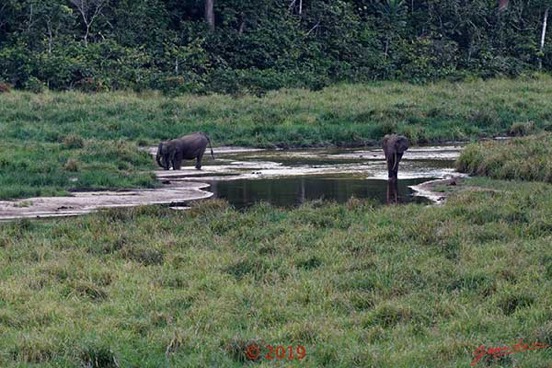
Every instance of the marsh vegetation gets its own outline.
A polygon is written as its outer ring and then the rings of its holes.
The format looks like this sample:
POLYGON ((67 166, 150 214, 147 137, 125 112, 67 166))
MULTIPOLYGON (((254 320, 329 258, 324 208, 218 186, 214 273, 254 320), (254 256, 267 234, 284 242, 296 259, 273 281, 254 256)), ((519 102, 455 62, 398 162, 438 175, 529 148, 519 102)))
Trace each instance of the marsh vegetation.
MULTIPOLYGON (((502 182, 477 179, 480 190, 460 192, 438 208, 422 205, 386 206, 353 199, 346 204, 314 203, 287 210, 260 204, 240 213, 219 200, 206 201, 185 212, 156 207, 110 210, 77 218, 42 221, 22 220, 0 226, 0 323, 3 339, 0 349, 1 366, 39 365, 44 367, 85 365, 99 358, 104 366, 160 366, 241 366, 245 358, 241 349, 251 340, 273 345, 305 345, 308 357, 291 365, 300 367, 370 366, 387 367, 436 366, 467 366, 473 358, 472 353, 481 343, 489 346, 513 344, 522 338, 529 342, 552 344, 549 297, 552 292, 552 252, 549 246, 552 238, 552 190, 549 184, 502 182)), ((552 356, 550 348, 512 356, 505 366, 546 367, 552 356)))
MULTIPOLYGON (((262 203, 240 212, 219 199, 196 204, 189 212, 155 206, 110 210, 75 218, 34 221, 22 220, 0 224, 0 365, 4 367, 38 366, 43 367, 149 367, 244 366, 246 344, 305 346, 306 358, 286 364, 299 367, 410 367, 417 366, 456 367, 469 365, 478 346, 510 346, 520 341, 552 345, 552 248, 552 188, 548 179, 550 150, 540 146, 539 140, 550 142, 550 79, 444 84, 421 87, 391 83, 365 86, 340 86, 317 92, 294 90, 275 92, 264 97, 188 96, 169 98, 155 95, 54 93, 35 95, 19 92, 1 95, 0 115, 5 143, 0 149, 2 198, 102 187, 153 186, 156 182, 148 172, 155 167, 152 156, 140 148, 190 130, 206 130, 217 143, 268 147, 367 144, 393 129, 404 133, 415 143, 477 138, 514 132, 543 134, 506 142, 477 144, 468 148, 458 162, 470 172, 512 180, 477 178, 455 187, 443 206, 412 205, 384 206, 368 200, 350 199, 347 203, 309 202, 288 210, 262 203), (510 176, 507 166, 518 167, 527 156, 532 167, 510 176)), ((545 368, 552 359, 552 348, 509 355, 489 366, 545 368)), ((263 360, 248 365, 272 367, 276 362, 263 360)))
POLYGON ((522 135, 552 130, 552 106, 549 102, 552 91, 552 80, 548 75, 536 79, 476 81, 459 83, 444 82, 421 86, 402 83, 386 82, 363 85, 338 85, 314 92, 300 89, 271 92, 264 96, 188 95, 173 98, 155 94, 111 93, 83 94, 78 92, 33 94, 24 92, 4 93, 0 99, 0 131, 4 143, 0 148, 0 199, 65 194, 72 190, 139 187, 150 187, 158 185, 149 171, 155 168, 153 160, 142 147, 157 145, 159 141, 176 137, 195 131, 204 131, 211 137, 214 145, 235 145, 274 148, 329 146, 360 146, 377 144, 384 134, 401 131, 414 144, 475 139, 510 134, 522 135))

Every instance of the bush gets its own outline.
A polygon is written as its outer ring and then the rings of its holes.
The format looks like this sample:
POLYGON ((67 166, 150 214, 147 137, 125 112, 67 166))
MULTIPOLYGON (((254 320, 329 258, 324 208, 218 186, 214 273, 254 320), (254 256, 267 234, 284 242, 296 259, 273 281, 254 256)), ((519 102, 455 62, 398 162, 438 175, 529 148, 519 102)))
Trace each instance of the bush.
POLYGON ((535 131, 536 127, 535 128, 535 123, 531 121, 523 123, 513 123, 509 130, 508 131, 508 135, 511 136, 517 136, 515 137, 524 136, 530 134, 535 131))
POLYGON ((0 93, 7 93, 11 92, 11 86, 9 84, 2 82, 0 82, 0 93))
POLYGON ((25 87, 25 89, 34 93, 41 93, 46 89, 46 85, 36 77, 32 76, 25 83, 24 89, 25 87))
POLYGON ((79 165, 77 160, 73 159, 68 159, 64 166, 64 170, 72 172, 76 172, 79 171, 79 165))
POLYGON ((486 176, 497 179, 510 179, 532 181, 552 182, 552 161, 548 158, 552 157, 552 134, 547 133, 539 135, 513 139, 506 141, 488 141, 470 145, 465 148, 456 163, 457 170, 470 174, 486 176))
POLYGON ((109 90, 109 88, 106 84, 102 79, 98 79, 91 77, 87 77, 77 81, 74 86, 79 90, 83 92, 104 92, 109 90))
POLYGON ((84 142, 83 138, 78 135, 74 134, 70 134, 66 136, 63 139, 62 143, 64 147, 68 149, 72 149, 83 148, 84 146, 84 142))

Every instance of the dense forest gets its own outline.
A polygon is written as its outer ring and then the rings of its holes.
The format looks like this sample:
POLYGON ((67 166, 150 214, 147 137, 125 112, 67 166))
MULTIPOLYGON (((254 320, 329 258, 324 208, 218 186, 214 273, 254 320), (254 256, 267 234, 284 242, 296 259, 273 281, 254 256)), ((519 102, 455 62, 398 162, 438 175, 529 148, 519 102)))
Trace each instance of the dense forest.
POLYGON ((318 89, 335 82, 357 82, 394 79, 418 83, 440 79, 459 80, 475 77, 514 76, 537 70, 552 71, 552 46, 546 39, 546 26, 551 0, 229 0, 1 0, 0 5, 0 84, 35 91, 77 89, 85 91, 102 91, 123 89, 140 90, 155 89, 170 93, 192 92, 257 93, 284 87, 301 87, 318 89))

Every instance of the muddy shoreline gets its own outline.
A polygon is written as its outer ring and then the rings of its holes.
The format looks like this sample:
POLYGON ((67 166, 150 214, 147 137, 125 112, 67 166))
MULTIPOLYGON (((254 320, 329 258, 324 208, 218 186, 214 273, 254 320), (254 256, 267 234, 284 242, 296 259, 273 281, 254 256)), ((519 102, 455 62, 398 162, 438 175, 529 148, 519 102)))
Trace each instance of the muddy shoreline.
POLYGON ((164 204, 175 202, 190 201, 205 199, 212 197, 213 193, 206 191, 208 184, 194 182, 185 186, 168 186, 158 189, 115 191, 75 192, 72 196, 60 197, 40 197, 23 199, 12 201, 0 201, 0 220, 12 220, 22 218, 38 218, 72 216, 86 214, 104 208, 130 207, 143 205, 164 204))
MULTIPOLYGON (((209 190, 210 183, 221 181, 266 179, 288 177, 313 177, 325 175, 342 175, 353 178, 364 179, 386 180, 386 169, 383 153, 380 148, 374 147, 352 150, 328 149, 296 150, 269 150, 241 147, 216 147, 215 152, 216 160, 206 159, 201 171, 196 170, 191 160, 180 170, 159 170, 153 171, 163 185, 159 188, 148 189, 93 191, 78 191, 67 197, 40 197, 6 201, 0 201, 0 220, 6 221, 22 218, 40 218, 82 215, 104 208, 126 207, 157 204, 184 203, 210 198, 215 194, 209 190)), ((441 178, 453 174, 454 170, 446 165, 435 169, 424 166, 427 160, 438 162, 450 162, 458 157, 461 147, 457 146, 427 147, 412 147, 403 158, 399 179, 427 178, 441 178)), ((440 195, 429 193, 429 186, 422 184, 413 187, 418 193, 438 203, 440 195)), ((146 149, 154 157, 156 151, 156 146, 146 149)))
POLYGON ((456 192, 455 188, 463 184, 465 179, 469 176, 458 173, 442 179, 431 180, 411 187, 414 191, 414 195, 426 198, 437 204, 443 204, 448 197, 453 193, 456 192))

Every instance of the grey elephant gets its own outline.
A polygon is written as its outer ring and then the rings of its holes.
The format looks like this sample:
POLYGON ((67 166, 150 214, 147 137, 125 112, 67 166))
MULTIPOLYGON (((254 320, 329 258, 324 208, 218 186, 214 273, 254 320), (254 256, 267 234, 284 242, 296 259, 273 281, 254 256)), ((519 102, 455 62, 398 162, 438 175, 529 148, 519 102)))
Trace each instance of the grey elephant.
POLYGON ((393 134, 384 136, 382 145, 387 163, 388 172, 388 176, 389 180, 397 180, 398 171, 399 163, 404 153, 409 147, 409 142, 407 138, 401 135, 393 134))
POLYGON ((156 158, 157 164, 167 170, 172 166, 174 170, 180 170, 183 159, 196 159, 196 169, 200 170, 202 165, 201 161, 208 143, 211 150, 211 155, 213 159, 215 158, 209 137, 205 133, 197 132, 179 138, 161 142, 158 147, 156 158))

